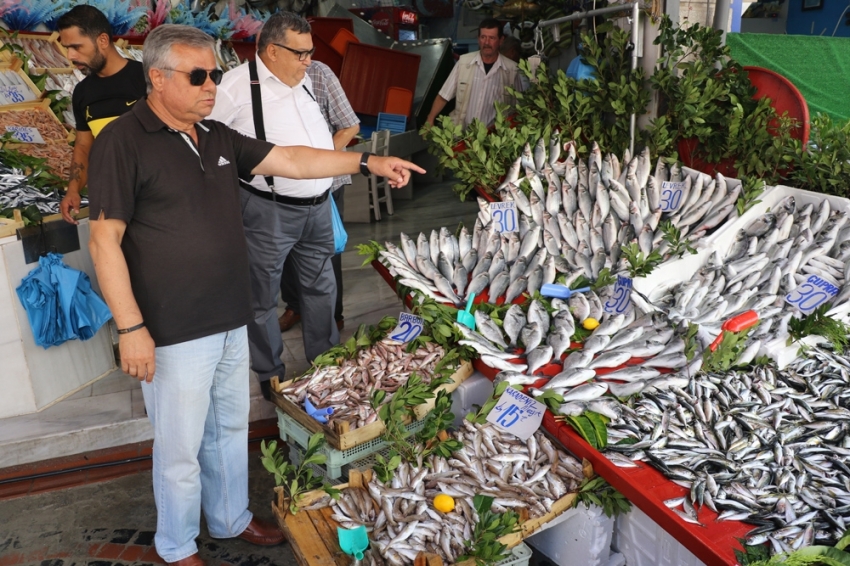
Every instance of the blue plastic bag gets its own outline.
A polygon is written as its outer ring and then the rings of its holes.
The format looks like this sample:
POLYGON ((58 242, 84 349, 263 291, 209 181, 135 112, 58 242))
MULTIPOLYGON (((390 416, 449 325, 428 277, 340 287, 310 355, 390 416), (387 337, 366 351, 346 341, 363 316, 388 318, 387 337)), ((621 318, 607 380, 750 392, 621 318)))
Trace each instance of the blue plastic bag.
POLYGON ((587 79, 592 80, 596 78, 593 67, 592 67, 583 61, 581 55, 579 55, 572 60, 566 72, 566 76, 578 80, 582 80, 587 79))
POLYGON ((88 340, 94 336, 103 324, 111 318, 111 314, 106 304, 92 289, 88 274, 69 267, 63 263, 61 254, 51 253, 39 259, 39 266, 34 269, 23 279, 16 292, 27 313, 36 344, 46 348, 61 344, 70 339, 88 340))
POLYGON ((344 252, 347 242, 348 236, 334 200, 333 196, 331 195, 329 200, 331 201, 331 214, 334 236, 335 253, 338 254, 344 252))

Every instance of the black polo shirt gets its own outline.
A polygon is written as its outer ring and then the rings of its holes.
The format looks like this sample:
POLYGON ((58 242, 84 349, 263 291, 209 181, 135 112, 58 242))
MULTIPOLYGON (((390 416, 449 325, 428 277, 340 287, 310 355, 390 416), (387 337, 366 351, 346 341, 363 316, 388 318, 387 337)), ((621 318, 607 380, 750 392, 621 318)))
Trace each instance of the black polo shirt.
POLYGON ((128 112, 108 125, 95 140, 91 154, 89 180, 90 218, 122 219, 128 225, 121 245, 129 270, 133 293, 157 347, 175 344, 234 329, 252 320, 247 249, 242 225, 238 176, 250 177, 250 171, 266 157, 274 145, 243 136, 216 121, 202 121, 196 127, 199 142, 197 148, 189 137, 167 127, 142 98, 128 112))

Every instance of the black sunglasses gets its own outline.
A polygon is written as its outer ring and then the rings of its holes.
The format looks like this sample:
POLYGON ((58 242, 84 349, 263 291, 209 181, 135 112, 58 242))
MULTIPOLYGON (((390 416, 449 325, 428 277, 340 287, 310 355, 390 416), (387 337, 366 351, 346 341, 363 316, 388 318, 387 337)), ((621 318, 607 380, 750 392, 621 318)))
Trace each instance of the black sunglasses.
POLYGON ((206 81, 208 76, 215 85, 219 85, 222 79, 224 72, 218 68, 210 71, 200 68, 193 69, 192 71, 181 71, 181 70, 165 68, 164 70, 166 70, 183 73, 189 75, 189 81, 192 86, 202 86, 206 81))
POLYGON ((276 46, 287 50, 297 55, 300 61, 305 61, 308 57, 312 57, 315 52, 315 48, 305 51, 301 51, 293 49, 284 45, 279 44, 275 43, 271 43, 276 46))

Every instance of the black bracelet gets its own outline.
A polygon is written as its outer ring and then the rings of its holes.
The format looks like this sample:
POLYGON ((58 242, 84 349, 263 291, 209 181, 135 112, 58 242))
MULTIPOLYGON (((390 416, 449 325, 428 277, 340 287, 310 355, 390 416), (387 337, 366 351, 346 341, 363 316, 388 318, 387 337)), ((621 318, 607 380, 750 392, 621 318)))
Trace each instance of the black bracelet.
POLYGON ((369 157, 376 154, 369 152, 365 152, 361 154, 360 163, 360 171, 364 176, 368 176, 371 174, 369 170, 367 165, 369 157))
POLYGON ((145 327, 145 323, 143 322, 136 325, 123 329, 117 329, 117 333, 120 334, 125 334, 130 333, 145 327))

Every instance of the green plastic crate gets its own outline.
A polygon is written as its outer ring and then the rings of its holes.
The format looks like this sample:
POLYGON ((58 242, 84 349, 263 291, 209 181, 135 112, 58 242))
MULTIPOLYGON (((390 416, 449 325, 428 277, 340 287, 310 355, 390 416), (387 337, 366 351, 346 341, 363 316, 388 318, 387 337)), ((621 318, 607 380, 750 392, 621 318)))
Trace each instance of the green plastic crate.
MULTIPOLYGON (((322 475, 331 479, 338 478, 343 474, 343 466, 350 463, 360 460, 385 448, 388 444, 380 438, 377 438, 344 450, 338 450, 326 445, 319 450, 327 456, 326 468, 328 473, 322 475)), ((292 444, 297 445, 306 450, 311 433, 294 419, 278 408, 277 411, 280 434, 281 439, 292 444)), ((407 430, 412 433, 418 432, 424 425, 424 419, 413 422, 406 426, 407 430)))
POLYGON ((522 542, 510 550, 511 554, 512 555, 497 563, 496 566, 528 566, 532 556, 532 552, 531 548, 522 542))

